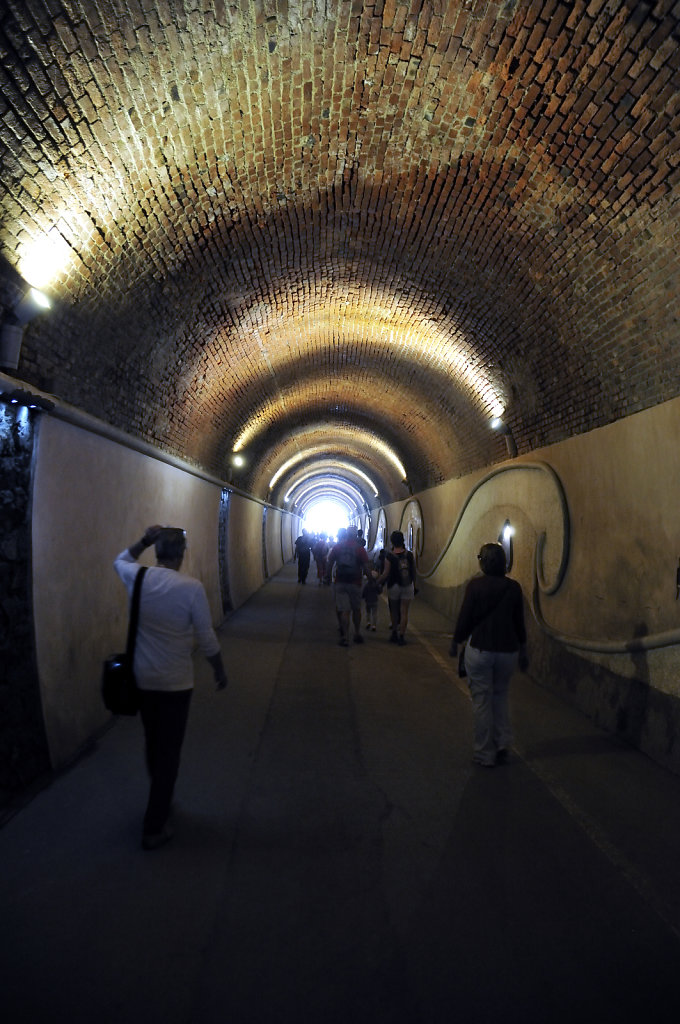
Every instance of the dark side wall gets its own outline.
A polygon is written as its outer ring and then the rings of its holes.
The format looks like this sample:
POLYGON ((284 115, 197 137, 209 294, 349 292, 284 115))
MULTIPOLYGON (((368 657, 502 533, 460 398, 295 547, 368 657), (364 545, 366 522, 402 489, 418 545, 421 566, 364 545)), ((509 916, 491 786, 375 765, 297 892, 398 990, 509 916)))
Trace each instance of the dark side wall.
POLYGON ((31 510, 33 455, 40 415, 21 406, 0 403, 0 663, 2 670, 0 677, 0 800, 25 787, 49 768, 49 753, 44 723, 35 650, 32 599, 31 548, 31 510))

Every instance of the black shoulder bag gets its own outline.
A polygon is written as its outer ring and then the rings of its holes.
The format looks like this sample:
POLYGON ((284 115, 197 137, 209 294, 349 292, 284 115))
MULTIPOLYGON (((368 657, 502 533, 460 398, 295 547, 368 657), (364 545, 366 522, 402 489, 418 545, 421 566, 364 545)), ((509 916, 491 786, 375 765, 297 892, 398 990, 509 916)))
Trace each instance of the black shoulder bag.
POLYGON ((102 677, 102 694, 104 705, 111 713, 119 715, 135 715, 139 709, 139 696, 133 669, 135 646, 139 613, 141 584, 148 567, 144 566, 139 569, 135 579, 131 603, 126 652, 112 655, 104 661, 102 677))

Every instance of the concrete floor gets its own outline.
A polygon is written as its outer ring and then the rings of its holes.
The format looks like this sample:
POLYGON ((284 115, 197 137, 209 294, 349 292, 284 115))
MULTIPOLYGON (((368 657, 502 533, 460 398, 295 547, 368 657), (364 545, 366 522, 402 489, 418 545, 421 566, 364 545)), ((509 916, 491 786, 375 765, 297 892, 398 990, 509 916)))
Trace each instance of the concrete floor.
POLYGON ((232 617, 221 635, 231 687, 215 694, 207 666, 200 665, 178 788, 174 843, 150 854, 138 847, 145 792, 139 720, 121 720, 83 757, 0 830, 0 1012, 7 1024, 53 1022, 112 1024, 250 1024, 449 1023, 676 1022, 680 1013, 680 780, 600 731, 527 678, 518 675, 511 690, 517 742, 510 765, 488 771, 471 765, 471 708, 448 652, 450 624, 416 600, 407 648, 388 645, 386 606, 380 605, 381 625, 362 647, 338 648, 331 590, 315 585, 313 564, 308 585, 300 588, 290 565, 232 617))

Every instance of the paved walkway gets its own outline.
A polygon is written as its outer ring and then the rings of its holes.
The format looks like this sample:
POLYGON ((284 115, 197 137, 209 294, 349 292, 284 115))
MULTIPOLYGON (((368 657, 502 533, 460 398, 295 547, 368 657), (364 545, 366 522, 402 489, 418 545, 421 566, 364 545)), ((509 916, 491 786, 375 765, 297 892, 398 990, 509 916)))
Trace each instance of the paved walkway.
POLYGON ((448 656, 448 622, 416 600, 407 648, 389 645, 384 604, 379 629, 362 647, 339 648, 330 589, 296 585, 294 566, 288 566, 229 620, 221 637, 232 685, 225 693, 214 693, 208 667, 201 664, 177 792, 175 841, 149 854, 139 848, 140 817, 146 795, 139 721, 120 720, 89 754, 42 792, 0 830, 0 1011, 7 1024, 53 1022, 73 1024, 384 1024, 516 1024, 676 1022, 680 1009, 680 780, 596 729, 527 678, 517 677, 512 690, 517 742, 510 765, 490 771, 472 767, 470 703, 448 656))

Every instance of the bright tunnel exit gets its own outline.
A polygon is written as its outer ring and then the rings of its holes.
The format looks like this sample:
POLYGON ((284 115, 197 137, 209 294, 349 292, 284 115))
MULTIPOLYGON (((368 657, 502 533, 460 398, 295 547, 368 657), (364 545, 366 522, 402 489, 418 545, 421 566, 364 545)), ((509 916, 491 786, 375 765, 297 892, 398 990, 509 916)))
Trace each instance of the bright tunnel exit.
POLYGON ((303 525, 309 532, 335 536, 340 528, 348 526, 349 520, 347 506, 339 502, 326 498, 310 505, 305 513, 303 525))

